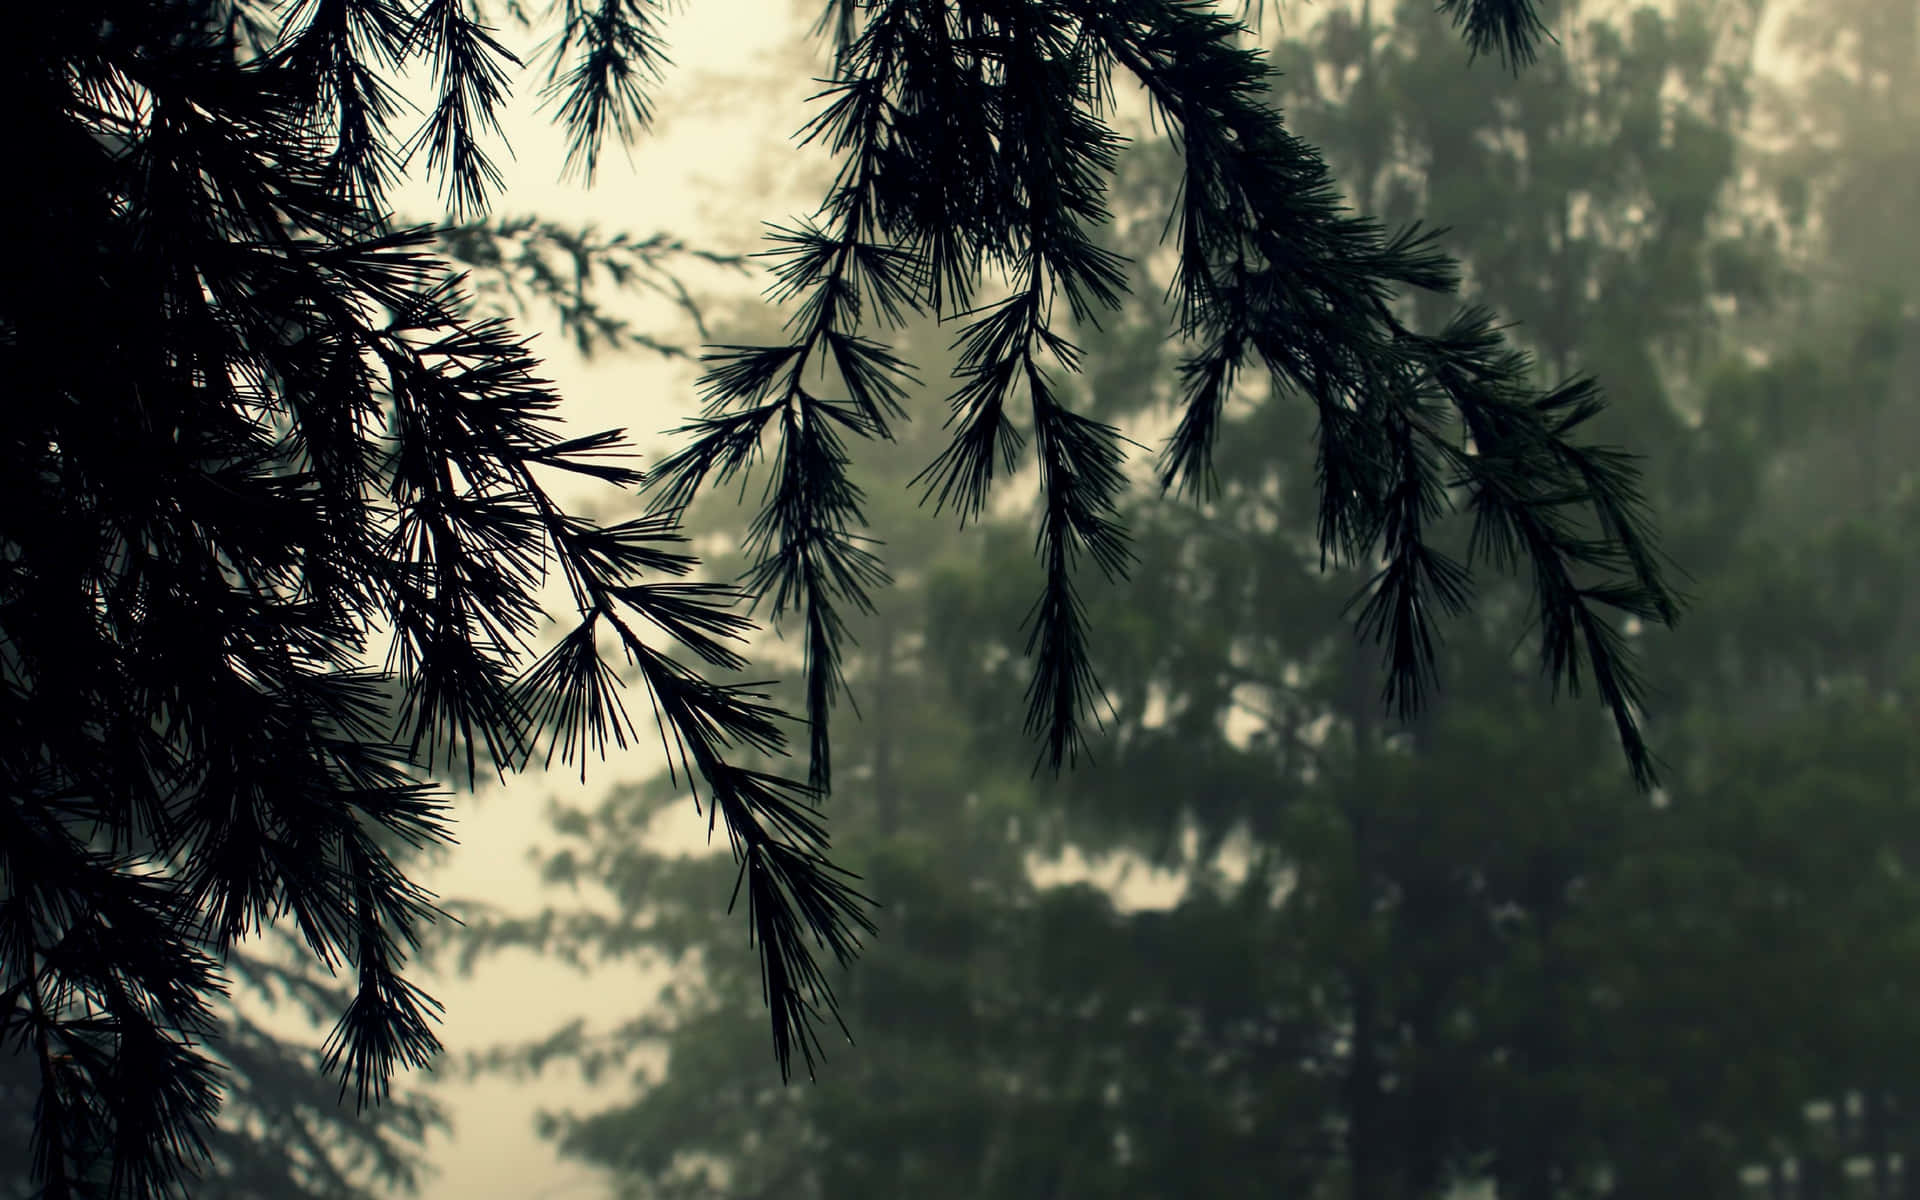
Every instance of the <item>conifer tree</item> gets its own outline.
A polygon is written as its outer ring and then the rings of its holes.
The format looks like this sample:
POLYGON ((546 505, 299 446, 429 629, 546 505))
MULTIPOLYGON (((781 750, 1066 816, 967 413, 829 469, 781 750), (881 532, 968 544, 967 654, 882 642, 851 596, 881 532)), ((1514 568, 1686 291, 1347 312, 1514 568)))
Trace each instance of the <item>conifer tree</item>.
MULTIPOLYGON (((670 760, 732 840, 782 1069, 817 1056, 816 1019, 834 1008, 817 950, 849 960, 865 923, 864 898, 829 859, 821 800, 847 609, 866 607, 885 578, 846 472, 846 437, 884 438, 904 413, 912 371, 874 333, 912 311, 956 320, 962 349, 950 447, 922 476, 929 498, 974 517, 1030 435, 1040 467, 1046 583, 1030 619, 1030 726, 1055 768, 1076 756, 1099 691, 1073 574, 1083 557, 1118 575, 1130 558, 1116 515, 1123 445, 1116 429, 1069 409, 1057 376, 1080 361, 1054 319, 1098 317, 1126 288, 1126 263, 1097 242, 1117 137, 1108 123, 1116 75, 1143 85, 1180 151, 1185 181, 1172 219, 1186 412, 1160 463, 1167 488, 1205 491, 1215 434, 1237 377, 1264 369, 1293 387, 1318 416, 1321 543, 1340 560, 1379 564, 1360 623, 1387 646, 1387 701, 1410 710, 1430 686, 1435 617, 1469 603, 1470 567, 1430 545, 1429 530, 1456 499, 1471 511, 1477 553, 1532 570, 1546 670, 1571 686, 1589 677, 1613 714, 1634 775, 1651 778, 1635 712, 1636 679, 1606 609, 1666 622, 1675 615, 1627 455, 1574 440, 1601 405, 1591 380, 1539 392, 1486 313, 1468 310, 1436 333, 1409 328, 1393 304, 1402 288, 1452 289, 1456 272, 1428 232, 1390 232, 1342 210, 1324 166, 1264 98, 1264 64, 1232 18, 1197 0, 832 0, 823 7, 834 65, 806 137, 831 145, 842 168, 818 214, 774 231, 775 299, 795 304, 785 343, 712 350, 689 442, 647 476, 623 459, 620 430, 565 436, 537 361, 506 319, 477 317, 432 228, 396 221, 387 192, 411 161, 440 180, 453 221, 481 218, 498 186, 498 108, 524 68, 467 0, 84 0, 16 12, 3 154, 19 185, 0 200, 17 240, 0 287, 0 448, 0 1038, 33 1080, 31 1175, 48 1196, 174 1193, 206 1153, 223 1086, 208 1050, 225 958, 266 923, 288 922, 317 962, 347 972, 351 993, 327 1047, 328 1066, 363 1105, 436 1050, 433 1001, 405 978, 406 955, 435 904, 407 873, 399 848, 448 840, 445 796, 422 772, 508 771, 536 757, 574 762, 640 736, 622 702, 621 663, 642 681, 670 760), (741 764, 785 751, 784 713, 735 673, 747 596, 801 616, 810 766, 800 779, 741 764), (768 487, 743 588, 693 581, 677 518, 703 486, 747 473, 769 444, 768 487), (548 493, 555 471, 651 492, 648 515, 604 526, 564 511, 548 493), (550 572, 570 591, 570 627, 540 650, 537 591, 550 572), (408 129, 396 81, 420 65, 434 86, 424 121, 408 129)), ((646 80, 666 65, 660 0, 559 0, 540 18, 509 2, 504 18, 550 29, 539 73, 582 178, 650 118, 646 80)), ((1447 0, 1469 46, 1519 67, 1544 29, 1529 0, 1447 0)))

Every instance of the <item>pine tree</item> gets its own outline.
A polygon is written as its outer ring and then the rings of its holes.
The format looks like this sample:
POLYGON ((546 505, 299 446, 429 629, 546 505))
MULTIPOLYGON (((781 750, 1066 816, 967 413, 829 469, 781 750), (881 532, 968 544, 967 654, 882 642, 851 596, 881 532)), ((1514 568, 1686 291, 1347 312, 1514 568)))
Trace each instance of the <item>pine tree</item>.
MULTIPOLYGON (((865 923, 864 898, 827 857, 828 719, 840 682, 844 613, 885 580, 846 472, 845 437, 887 437, 912 371, 868 330, 920 311, 961 322, 954 443, 923 476, 929 497, 974 517, 1023 442, 1011 409, 1023 397, 1041 469, 1045 587, 1031 618, 1030 725, 1054 767, 1075 758, 1098 693, 1073 572, 1084 555, 1109 575, 1126 569, 1118 431, 1068 408, 1056 374, 1080 363, 1054 312, 1088 320, 1119 302, 1126 264, 1095 241, 1117 138, 1107 123, 1116 72, 1143 84, 1181 152, 1185 182, 1173 221, 1187 413, 1161 461, 1165 486, 1205 491, 1215 436, 1236 377, 1261 366, 1301 392, 1318 416, 1322 545, 1345 562, 1382 563, 1361 618, 1388 647, 1387 700, 1408 711, 1431 683, 1433 617, 1468 604, 1469 565, 1439 553, 1427 533, 1456 494, 1472 509, 1477 550, 1533 571, 1546 668, 1559 681, 1594 680, 1640 780, 1652 772, 1635 713, 1636 679, 1603 609, 1674 618, 1628 456, 1572 440, 1601 404, 1587 379, 1538 393, 1486 313, 1468 310, 1435 335, 1406 326, 1392 303, 1401 288, 1451 289, 1456 273, 1427 232, 1390 233, 1341 209, 1324 166, 1263 98, 1264 65, 1234 20, 1195 0, 830 0, 833 77, 806 135, 832 145, 843 167, 816 217, 775 231, 776 299, 797 302, 785 344, 714 350, 689 444, 646 476, 623 460, 619 430, 565 438, 539 364, 505 319, 477 316, 431 230, 394 219, 387 190, 414 157, 440 179, 454 220, 480 218, 500 180, 489 147, 519 62, 464 0, 92 0, 19 12, 2 159, 26 185, 0 199, 17 240, 0 293, 0 357, 11 392, 0 412, 0 824, 0 1035, 33 1079, 32 1176, 49 1196, 168 1194, 207 1153, 223 1086, 208 1049, 225 958, 264 925, 287 918, 316 962, 350 970, 351 993, 327 1048, 328 1066, 363 1105, 435 1051, 434 1002, 404 977, 407 951, 436 907, 405 871, 401 848, 448 841, 445 796, 422 772, 506 772, 538 756, 570 763, 639 736, 622 703, 619 658, 644 682, 669 759, 729 831, 783 1069, 817 1054, 815 1019, 835 1006, 815 949, 849 960, 865 923), (785 749, 784 714, 752 685, 733 682, 747 596, 802 614, 810 765, 804 781, 741 764, 785 749), (677 518, 701 487, 747 472, 768 440, 777 448, 744 589, 692 581, 677 518), (649 514, 605 527, 564 511, 547 492, 553 471, 652 492, 649 514), (578 618, 537 654, 538 590, 550 570, 566 583, 578 618), (435 99, 418 130, 399 130, 398 74, 417 63, 431 73, 435 99)), ((665 65, 658 0, 563 0, 550 9, 545 84, 581 176, 649 120, 645 79, 665 65)), ((1448 0, 1469 44, 1520 66, 1543 27, 1528 0, 1448 0)))

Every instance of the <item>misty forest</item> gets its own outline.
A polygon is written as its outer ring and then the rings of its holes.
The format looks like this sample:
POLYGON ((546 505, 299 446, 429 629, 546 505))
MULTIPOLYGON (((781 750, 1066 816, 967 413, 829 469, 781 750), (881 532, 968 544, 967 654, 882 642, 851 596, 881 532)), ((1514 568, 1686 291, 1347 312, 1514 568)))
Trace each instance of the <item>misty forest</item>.
POLYGON ((1920 5, 1913 0, 554 0, 91 0, 22 14, 2 160, 15 164, 0 362, 0 1196, 316 1200, 963 1200, 1920 1200, 1920 145, 1920 5), (637 167, 676 97, 767 129, 679 179, 637 167), (773 31, 737 63, 676 54, 676 23, 725 6, 773 31), (533 211, 495 113, 526 99, 511 145, 618 219, 533 211), (459 1170, 486 1150, 480 1114, 530 1147, 521 1176, 459 1170), (746 220, 664 230, 660 192, 746 220))

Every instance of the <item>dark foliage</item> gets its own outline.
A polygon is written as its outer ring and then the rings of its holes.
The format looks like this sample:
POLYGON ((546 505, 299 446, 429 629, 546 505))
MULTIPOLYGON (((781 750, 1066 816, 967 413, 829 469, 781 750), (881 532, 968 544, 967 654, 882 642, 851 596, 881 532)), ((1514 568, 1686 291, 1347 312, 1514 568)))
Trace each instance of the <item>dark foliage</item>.
MULTIPOLYGON (((416 1193, 427 1170, 423 1143, 431 1132, 445 1131, 449 1122, 439 1105, 422 1091, 398 1091, 375 1109, 357 1112, 341 1103, 337 1087, 323 1074, 319 1051, 266 1028, 238 1005, 219 1006, 220 1036, 203 1046, 219 1067, 223 1096, 219 1124, 206 1135, 211 1162, 190 1185, 195 1200, 366 1200, 416 1193)), ((338 980, 317 978, 300 960, 306 953, 295 932, 275 929, 268 945, 231 950, 222 964, 235 992, 272 1005, 276 1017, 297 1012, 310 1026, 334 1021, 352 992, 338 980)), ((43 1194, 26 1175, 40 1081, 31 1055, 0 1057, 0 1163, 20 1166, 16 1176, 0 1175, 0 1196, 23 1199, 43 1194)), ((96 1159, 80 1193, 105 1185, 108 1162, 96 1159)))
MULTIPOLYGON (((32 1174, 50 1194, 159 1194, 208 1151, 222 1087, 205 1042, 237 1069, 244 1031, 217 1028, 209 1001, 225 988, 219 961, 264 924, 290 918, 312 956, 355 981, 327 1048, 327 1065, 361 1104, 384 1095, 395 1066, 429 1060, 437 1005, 403 977, 408 949, 435 907, 392 857, 398 845, 445 840, 444 800, 419 771, 505 769, 537 753, 569 759, 631 734, 614 697, 613 643, 647 684, 681 764, 696 770, 738 847, 775 987, 783 1059, 822 984, 799 929, 850 955, 858 900, 829 864, 806 789, 729 765, 739 747, 779 752, 778 714, 746 686, 707 682, 656 645, 648 626, 710 662, 743 627, 730 589, 671 581, 693 567, 670 520, 602 527, 560 511, 543 481, 559 470, 631 488, 618 431, 564 439, 536 362, 502 320, 467 317, 460 282, 433 254, 434 230, 393 228, 378 200, 390 173, 382 68, 424 54, 442 78, 442 101, 419 136, 459 208, 476 203, 490 169, 471 141, 498 94, 502 52, 459 5, 327 4, 298 8, 267 43, 195 26, 190 10, 137 4, 66 8, 22 22, 28 69, 8 79, 15 116, 9 159, 37 183, 8 195, 13 227, 36 231, 11 262, 4 309, 5 566, 0 588, 6 690, 0 696, 6 804, 0 808, 0 1033, 36 1084, 32 1174), (529 663, 543 581, 557 570, 578 610, 574 631, 529 663)), ((552 235, 539 227, 504 226, 495 240, 552 235)))
MULTIPOLYGON (((776 231, 777 298, 797 300, 789 345, 716 350, 692 442, 658 469, 654 515, 603 527, 561 511, 543 483, 556 470, 631 489, 644 483, 616 430, 565 438, 536 361, 503 319, 475 317, 431 230, 394 224, 384 193, 414 155, 439 179, 456 220, 477 220, 500 179, 487 144, 518 62, 463 0, 95 1, 21 11, 0 156, 25 181, 0 200, 19 241, 0 291, 0 355, 11 396, 0 412, 0 1035, 37 1087, 31 1171, 49 1195, 167 1193, 206 1152, 223 1087, 207 1050, 225 955, 265 924, 287 918, 317 961, 353 979, 326 1061, 363 1105, 435 1051, 434 1002, 404 977, 407 952, 436 910, 393 853, 447 839, 444 797, 420 776, 579 758, 633 738, 614 654, 644 683, 668 757, 727 827, 756 940, 780 1065, 818 1054, 814 1019, 834 1001, 815 951, 852 957, 864 900, 830 861, 816 799, 829 783, 828 716, 841 682, 845 607, 863 608, 886 576, 867 541, 844 438, 887 436, 911 373, 866 327, 927 310, 962 321, 955 445, 923 477, 932 495, 972 518, 1023 442, 1012 409, 1023 396, 1040 467, 1045 587, 1031 614, 1031 720, 1053 765, 1073 758, 1098 695, 1073 573, 1082 555, 1111 576, 1125 569, 1119 433, 1068 408, 1055 378, 1079 353, 1052 325, 1056 299, 1085 321, 1118 303, 1126 264, 1094 241, 1117 137, 1106 124, 1116 67, 1144 84, 1184 155, 1186 182, 1174 220, 1180 336, 1190 339, 1187 414, 1162 463, 1167 486, 1204 488, 1231 381, 1256 363, 1293 385, 1319 412, 1323 544, 1350 562, 1383 556, 1361 623, 1389 646, 1389 700, 1417 704, 1430 672, 1434 612, 1466 602, 1467 568, 1429 547, 1426 529, 1458 495, 1473 510, 1477 549, 1533 568, 1548 670, 1571 685, 1589 670, 1644 781, 1633 676, 1601 608, 1672 618, 1626 458, 1570 440, 1600 405, 1585 381, 1537 394, 1483 313, 1421 335, 1395 317, 1397 288, 1450 288, 1453 270, 1425 233, 1391 234, 1341 211, 1319 157, 1283 129, 1236 23, 1191 0, 834 0, 835 72, 808 132, 843 155, 843 170, 816 218, 776 231), (809 781, 748 770, 740 756, 784 754, 783 714, 750 684, 711 681, 647 639, 648 627, 719 672, 737 666, 741 594, 805 613, 809 781), (702 485, 748 469, 765 437, 778 445, 745 590, 691 582, 676 516, 702 485), (418 129, 398 132, 397 72, 426 65, 435 96, 418 129), (575 612, 559 640, 534 654, 548 573, 564 581, 575 612)), ((665 63, 651 0, 556 0, 547 81, 581 173, 648 119, 644 78, 665 63)), ((1523 4, 1465 8, 1469 40, 1523 50, 1537 30, 1523 4)), ((632 333, 565 311, 583 345, 634 343, 632 333)), ((549 240, 542 227, 494 225, 482 243, 549 240)), ((616 263, 635 247, 576 238, 573 250, 616 263)))
MULTIPOLYGON (((1613 714, 1636 780, 1651 783, 1653 766, 1636 722, 1637 682, 1604 609, 1667 623, 1674 615, 1628 457, 1572 440, 1602 406, 1591 380, 1534 391, 1529 360, 1504 343, 1489 313, 1468 309, 1436 336, 1408 329, 1392 305, 1401 288, 1452 290, 1456 273, 1429 231, 1392 232, 1344 210, 1318 154, 1288 133, 1264 97, 1267 66, 1234 20, 1191 0, 917 3, 830 6, 838 56, 818 114, 802 132, 840 155, 842 167, 816 217, 772 232, 776 301, 796 303, 784 344, 717 347, 703 385, 707 410, 683 429, 693 440, 658 469, 657 512, 679 512, 708 480, 727 482, 752 468, 765 439, 776 441, 749 590, 770 597, 773 618, 803 609, 812 784, 830 785, 829 715, 841 691, 846 610, 866 611, 886 577, 863 536, 862 494, 846 477, 845 435, 888 438, 911 368, 860 330, 926 312, 960 322, 958 386, 950 395, 952 443, 920 477, 933 502, 972 520, 1032 436, 1043 500, 1037 547, 1047 579, 1029 615, 1029 722, 1053 768, 1077 758, 1099 695, 1073 572, 1083 556, 1114 577, 1132 558, 1114 508, 1124 482, 1120 432, 1064 405, 1056 372, 1079 370, 1080 351, 1053 326, 1057 302, 1083 323, 1115 308, 1126 289, 1126 261, 1095 242, 1119 137, 1109 126, 1116 69, 1143 86, 1181 153, 1186 177, 1167 227, 1179 251, 1176 335, 1196 347, 1183 363, 1184 415, 1160 462, 1163 487, 1208 492, 1214 440, 1236 378, 1258 365, 1300 392, 1318 411, 1322 545, 1340 561, 1384 560, 1361 606, 1361 628, 1388 648, 1387 701, 1403 713, 1418 707, 1430 682, 1436 617, 1468 602, 1471 567, 1434 549, 1427 534, 1457 496, 1473 512, 1475 555, 1533 570, 1546 670, 1575 689, 1586 671, 1613 714)), ((1530 4, 1486 2, 1454 7, 1474 47, 1497 44, 1516 62, 1543 28, 1530 4)))

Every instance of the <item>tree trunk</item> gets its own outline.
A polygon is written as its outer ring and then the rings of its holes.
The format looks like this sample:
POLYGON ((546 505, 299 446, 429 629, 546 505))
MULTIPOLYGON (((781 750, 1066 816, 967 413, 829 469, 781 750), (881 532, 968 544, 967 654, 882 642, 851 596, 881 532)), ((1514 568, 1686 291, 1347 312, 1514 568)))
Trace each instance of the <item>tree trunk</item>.
MULTIPOLYGON (((1347 1161, 1351 1200, 1388 1200, 1390 1159, 1381 1088, 1381 1018, 1374 952, 1370 946, 1354 946, 1345 971, 1350 1003, 1351 1043, 1345 1086, 1347 1110, 1347 1161)), ((1354 760, 1351 789, 1342 806, 1350 829, 1352 889, 1348 902, 1355 921, 1365 939, 1375 900, 1371 811, 1379 784, 1374 768, 1378 731, 1372 676, 1365 655, 1356 647, 1349 657, 1346 702, 1352 723, 1354 760)))
POLYGON ((900 819, 895 762, 898 737, 892 718, 899 689, 898 670, 895 657, 895 632, 890 619, 882 614, 873 635, 876 643, 874 710, 869 724, 874 750, 872 785, 877 829, 882 837, 890 838, 898 832, 900 819))
POLYGON ((1379 1076, 1377 997, 1373 981, 1365 970, 1349 970, 1348 977, 1352 1008, 1352 1046, 1347 1077, 1348 1134, 1346 1146, 1351 1187, 1351 1200, 1387 1200, 1387 1168, 1379 1076))
POLYGON ((1863 1095, 1864 1106, 1862 1126, 1864 1149, 1869 1157, 1871 1171, 1872 1195, 1878 1200, 1891 1200, 1893 1189, 1886 1094, 1878 1088, 1869 1088, 1863 1095))

